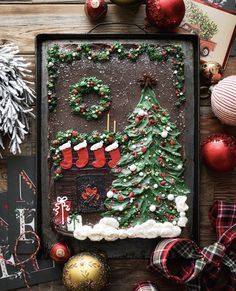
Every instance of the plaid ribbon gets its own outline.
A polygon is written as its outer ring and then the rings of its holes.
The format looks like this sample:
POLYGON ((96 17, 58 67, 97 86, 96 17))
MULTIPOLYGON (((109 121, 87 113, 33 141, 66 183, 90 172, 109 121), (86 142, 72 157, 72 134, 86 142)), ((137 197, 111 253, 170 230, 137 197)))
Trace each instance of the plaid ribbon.
POLYGON ((213 225, 217 231, 218 241, 210 246, 201 249, 191 240, 186 238, 168 239, 161 241, 156 247, 151 257, 150 266, 158 271, 167 278, 181 284, 185 284, 186 290, 197 291, 214 291, 218 290, 231 291, 235 291, 236 281, 236 252, 230 247, 236 240, 236 203, 228 203, 217 201, 212 206, 209 213, 213 225))
POLYGON ((159 290, 155 283, 154 283, 150 281, 142 281, 144 282, 140 282, 135 288, 134 291, 159 291, 159 290))

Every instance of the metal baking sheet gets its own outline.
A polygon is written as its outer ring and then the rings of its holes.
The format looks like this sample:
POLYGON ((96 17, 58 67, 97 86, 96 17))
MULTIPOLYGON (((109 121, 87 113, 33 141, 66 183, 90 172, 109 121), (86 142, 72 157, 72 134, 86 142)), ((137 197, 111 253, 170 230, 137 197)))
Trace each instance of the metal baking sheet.
MULTIPOLYGON (((47 92, 47 50, 52 44, 99 43, 105 44, 118 41, 122 43, 154 43, 159 45, 172 44, 172 43, 181 45, 184 53, 185 86, 186 104, 181 107, 179 117, 177 123, 181 131, 185 158, 185 179, 187 184, 191 191, 191 195, 188 196, 188 204, 190 208, 188 212, 189 223, 183 232, 182 236, 186 236, 198 241, 199 235, 198 210, 199 180, 199 103, 199 98, 198 89, 199 85, 198 74, 199 50, 199 42, 198 37, 194 35, 178 34, 168 34, 163 33, 159 34, 46 34, 37 36, 37 135, 37 184, 38 202, 37 206, 38 216, 38 232, 40 232, 46 246, 56 239, 67 241, 76 253, 82 250, 105 252, 110 258, 139 258, 148 257, 159 239, 134 239, 118 240, 114 242, 105 242, 107 241, 93 242, 88 240, 84 241, 78 241, 74 238, 64 237, 57 234, 52 230, 50 223, 49 196, 48 198, 49 188, 48 157, 49 152, 48 143, 48 117, 49 119, 47 92)), ((170 115, 175 112, 176 108, 168 99, 163 97, 160 101, 161 105, 169 111, 170 115)), ((90 75, 95 75, 99 78, 104 72, 99 72, 98 67, 93 63, 90 75)), ((101 130, 102 126, 98 121, 96 129, 101 130)), ((140 62, 138 70, 142 72, 142 64, 140 62)))

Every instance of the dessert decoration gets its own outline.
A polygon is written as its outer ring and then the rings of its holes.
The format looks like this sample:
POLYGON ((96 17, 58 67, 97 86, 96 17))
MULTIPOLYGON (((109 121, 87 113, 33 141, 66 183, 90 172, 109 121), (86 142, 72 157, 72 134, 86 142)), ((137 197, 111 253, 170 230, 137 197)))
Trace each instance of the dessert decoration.
POLYGON ((156 26, 161 29, 165 29, 167 30, 175 28, 180 24, 184 17, 185 13, 185 5, 183 0, 148 0, 147 3, 146 9, 147 17, 150 23, 156 26))
MULTIPOLYGON (((176 75, 177 81, 175 84, 177 101, 175 105, 179 106, 185 102, 184 87, 184 55, 181 46, 177 45, 155 46, 157 45, 144 43, 131 48, 127 48, 122 44, 118 42, 114 43, 98 50, 93 48, 92 44, 82 44, 70 49, 64 49, 56 44, 48 50, 48 61, 47 65, 48 71, 48 81, 47 85, 48 91, 49 112, 56 112, 57 102, 57 97, 55 92, 60 64, 66 63, 70 64, 77 60, 84 58, 92 62, 109 62, 113 56, 117 56, 120 59, 126 59, 132 62, 136 62, 140 56, 146 53, 151 61, 157 61, 159 62, 171 60, 173 69, 173 74, 176 75)), ((91 111, 87 108, 86 109, 85 115, 94 119, 98 118, 96 112, 93 118, 91 115, 91 111)), ((76 103, 71 101, 74 109, 77 105, 76 103)), ((106 104, 106 110, 108 110, 110 105, 106 104)), ((92 90, 93 86, 91 84, 90 89, 92 90)), ((73 97, 73 93, 71 97, 73 97)))
POLYGON ((72 112, 80 115, 88 120, 96 119, 101 118, 104 112, 109 110, 111 105, 112 100, 110 94, 110 89, 108 85, 104 85, 101 80, 100 80, 95 77, 83 77, 79 82, 75 84, 70 87, 70 105, 73 107, 72 112), (84 95, 92 91, 96 93, 100 97, 100 101, 98 105, 92 105, 89 109, 85 104, 84 99, 84 95))
POLYGON ((117 177, 112 183, 110 191, 114 192, 111 198, 108 197, 105 203, 108 210, 105 214, 105 216, 116 218, 120 227, 132 227, 140 225, 149 220, 154 220, 162 223, 166 221, 170 222, 174 225, 186 226, 182 222, 184 214, 179 214, 173 202, 182 197, 186 198, 186 196, 189 192, 182 178, 183 172, 183 163, 179 152, 180 146, 177 140, 179 132, 175 124, 171 123, 169 115, 167 111, 163 109, 157 101, 152 86, 156 85, 156 80, 150 75, 146 74, 140 81, 143 88, 141 94, 141 98, 133 113, 129 116, 128 121, 129 125, 125 128, 124 133, 128 136, 129 140, 126 147, 123 151, 122 156, 117 165, 112 172, 117 177))
MULTIPOLYGON (((55 111, 58 97, 61 105, 67 106, 64 110, 67 123, 63 119, 62 108, 49 116, 49 135, 52 140, 50 147, 51 154, 50 173, 52 213, 55 229, 59 235, 73 236, 79 240, 89 239, 93 241, 107 240, 112 241, 119 239, 134 238, 177 237, 181 232, 181 227, 186 227, 188 206, 186 202, 189 191, 184 182, 184 164, 181 155, 181 147, 178 140, 179 132, 176 124, 184 125, 183 115, 179 116, 180 109, 174 105, 180 106, 185 101, 184 90, 184 55, 181 46, 173 44, 158 46, 151 43, 127 44, 109 43, 82 44, 64 43, 59 47, 55 45, 49 50, 48 66, 49 78, 49 105, 51 110, 55 111), (141 56, 145 61, 145 65, 153 74, 145 74, 139 81, 142 88, 141 97, 138 102, 140 94, 139 87, 131 78, 128 94, 123 92, 119 83, 123 78, 114 79, 116 75, 111 70, 110 60, 116 68, 131 62, 130 66, 140 74, 142 69, 136 62, 141 56), (157 88, 157 96, 153 89, 157 82, 153 75, 158 76, 161 83, 164 75, 159 75, 158 64, 170 81, 170 92, 165 96, 173 101, 173 106, 169 108, 175 122, 171 122, 169 112, 161 106, 157 100, 162 91, 162 83, 157 88), (70 103, 75 114, 71 114, 68 102, 55 91, 56 82, 68 74, 69 78, 70 103), (96 111, 98 115, 100 105, 85 106, 84 101, 87 93, 94 93, 104 102, 104 110, 100 116, 92 116, 96 111), (111 106, 110 88, 94 76, 87 76, 88 72, 95 75, 98 66, 98 74, 106 83, 113 84, 112 92, 118 93, 111 106), (77 83, 75 72, 82 68, 80 74, 85 74, 77 83), (97 63, 95 69, 88 70, 86 65, 90 66, 91 62, 97 63), (122 134, 117 131, 117 127, 125 129, 122 134), (104 76, 105 68, 109 73, 104 76), (105 118, 98 118, 105 113, 105 118), (101 132, 93 131, 96 127, 101 132), (110 97, 109 101, 101 99, 110 97), (59 72, 54 72, 55 67, 59 72)), ((64 85, 61 95, 67 94, 67 89, 64 85)), ((166 100, 162 100, 166 107, 166 100)))
POLYGON ((105 0, 86 0, 84 7, 86 15, 93 21, 95 21, 105 16, 107 12, 107 2, 106 4, 105 0))
POLYGON ((212 111, 221 122, 228 125, 235 126, 236 124, 236 74, 235 76, 231 76, 227 77, 222 80, 216 85, 214 86, 211 97, 211 103, 212 111))
POLYGON ((104 290, 108 282, 108 267, 106 262, 104 258, 98 255, 93 253, 84 252, 71 257, 65 265, 63 271, 63 282, 67 290, 71 290, 82 291, 86 290, 97 291, 104 290))
MULTIPOLYGON (((9 147, 12 154, 21 153, 20 146, 29 132, 29 117, 34 117, 32 105, 35 99, 34 91, 30 88, 31 82, 27 81, 26 78, 30 78, 31 71, 27 68, 30 64, 25 62, 25 58, 17 56, 19 50, 17 46, 13 44, 0 45, 0 65, 1 69, 0 82, 0 148, 4 149, 4 145, 3 141, 4 137, 8 137, 10 140, 9 147)), ((0 157, 1 159, 1 152, 0 157)))
POLYGON ((202 157, 204 162, 206 166, 213 170, 221 172, 224 172, 232 170, 236 164, 236 140, 231 136, 230 136, 223 134, 215 134, 210 136, 203 142, 202 149, 202 157))
POLYGON ((55 243, 51 248, 50 252, 50 256, 55 262, 60 263, 65 263, 70 257, 70 251, 67 245, 63 243, 57 242, 59 243, 55 243))
POLYGON ((66 224, 68 215, 69 212, 71 207, 71 203, 66 196, 58 196, 53 209, 54 213, 55 213, 54 218, 54 222, 57 226, 57 224, 62 225, 66 224))

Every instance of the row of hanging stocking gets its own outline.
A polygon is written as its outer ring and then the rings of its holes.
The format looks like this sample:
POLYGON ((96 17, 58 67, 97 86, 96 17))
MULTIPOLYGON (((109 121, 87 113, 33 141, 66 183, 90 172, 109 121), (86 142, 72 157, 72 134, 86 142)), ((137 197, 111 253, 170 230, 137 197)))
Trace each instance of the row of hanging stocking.
MULTIPOLYGON (((108 163, 109 167, 113 169, 120 159, 120 151, 118 142, 116 141, 108 146, 104 150, 103 141, 100 141, 89 148, 93 152, 95 159, 92 163, 93 167, 97 168, 101 168, 105 166, 106 162, 105 151, 109 153, 111 159, 108 163)), ((89 160, 89 155, 87 142, 86 140, 74 146, 73 148, 77 153, 78 158, 75 164, 77 168, 83 168, 88 164, 89 160)), ((66 170, 71 168, 73 164, 73 154, 72 150, 71 141, 69 141, 58 147, 63 156, 63 160, 59 163, 62 169, 66 170)))

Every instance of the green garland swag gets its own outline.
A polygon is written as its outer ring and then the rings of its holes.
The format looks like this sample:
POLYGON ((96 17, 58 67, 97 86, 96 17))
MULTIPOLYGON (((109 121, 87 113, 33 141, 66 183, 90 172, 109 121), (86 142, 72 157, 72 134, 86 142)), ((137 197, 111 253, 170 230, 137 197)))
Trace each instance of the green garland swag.
POLYGON ((85 139, 91 145, 101 141, 103 141, 105 145, 108 145, 114 142, 114 141, 118 141, 120 149, 122 150, 124 146, 124 144, 127 140, 128 137, 125 135, 121 135, 121 133, 117 132, 118 133, 109 132, 105 130, 104 132, 93 131, 90 135, 84 134, 72 129, 66 131, 65 132, 59 131, 58 132, 55 139, 51 142, 50 147, 51 157, 55 174, 54 179, 58 179, 64 176, 62 174, 63 170, 60 166, 60 163, 63 159, 62 153, 59 149, 60 146, 69 141, 71 141, 71 143, 72 147, 84 141, 85 139))
POLYGON ((104 112, 108 111, 110 109, 112 100, 109 86, 102 83, 103 82, 95 77, 83 77, 80 81, 70 86, 70 104, 72 107, 72 113, 78 114, 84 117, 88 120, 91 120, 101 118, 104 112), (86 106, 84 102, 84 96, 90 92, 95 92, 100 99, 99 105, 93 105, 90 107, 86 106))
POLYGON ((173 74, 176 76, 174 84, 176 91, 176 106, 179 106, 185 102, 184 85, 184 54, 181 45, 171 45, 159 46, 152 44, 142 43, 144 44, 137 45, 132 48, 126 48, 122 43, 117 42, 106 46, 103 50, 93 49, 93 44, 88 44, 74 45, 70 50, 61 48, 58 44, 54 44, 51 48, 48 49, 47 67, 48 71, 48 84, 47 82, 49 111, 52 112, 56 112, 57 102, 56 89, 56 85, 58 78, 58 71, 61 64, 65 63, 70 64, 85 57, 88 61, 97 62, 106 62, 110 61, 112 56, 116 54, 119 59, 127 59, 128 61, 135 62, 142 54, 146 53, 151 61, 165 62, 169 61, 172 65, 173 74))

